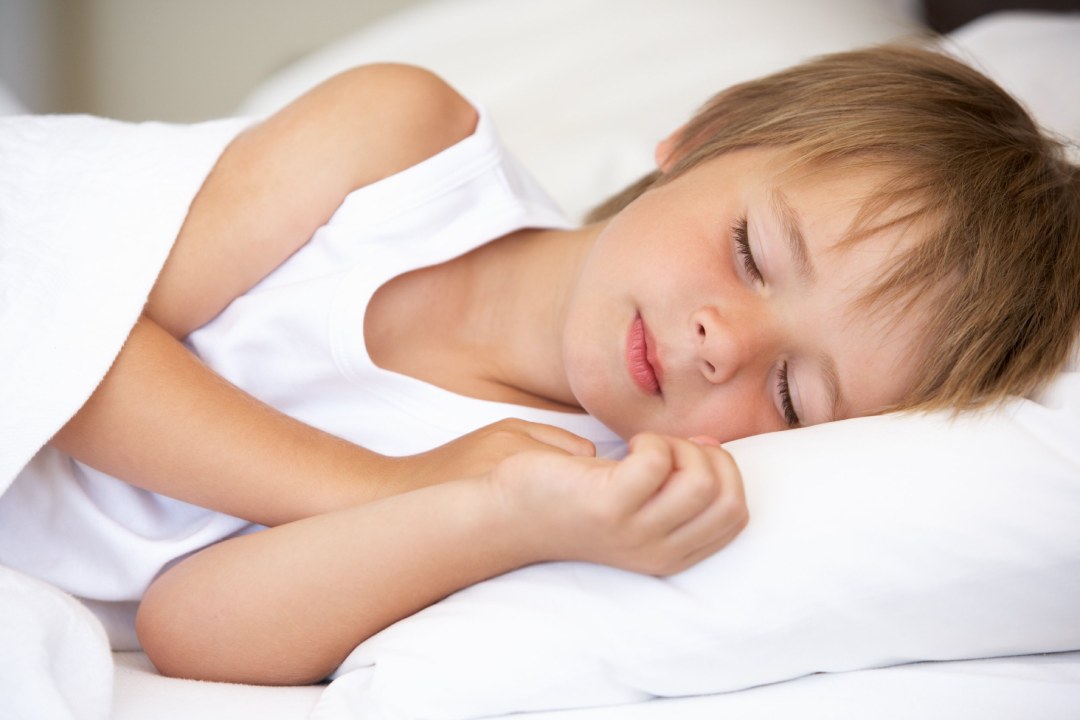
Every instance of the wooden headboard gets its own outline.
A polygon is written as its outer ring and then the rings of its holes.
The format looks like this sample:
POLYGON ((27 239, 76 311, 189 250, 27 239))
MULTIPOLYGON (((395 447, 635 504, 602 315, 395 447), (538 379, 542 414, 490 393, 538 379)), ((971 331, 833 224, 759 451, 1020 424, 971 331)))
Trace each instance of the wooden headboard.
POLYGON ((942 33, 948 32, 982 15, 997 11, 1008 10, 1080 11, 1080 0, 923 0, 925 19, 928 25, 935 30, 942 33))

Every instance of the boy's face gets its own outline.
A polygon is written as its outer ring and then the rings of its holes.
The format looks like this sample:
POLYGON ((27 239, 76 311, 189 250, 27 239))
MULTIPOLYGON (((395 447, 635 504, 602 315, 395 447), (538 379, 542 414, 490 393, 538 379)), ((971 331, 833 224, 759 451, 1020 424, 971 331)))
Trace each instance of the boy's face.
POLYGON ((922 313, 916 310, 898 318, 891 308, 866 309, 855 302, 881 275, 885 262, 914 242, 913 232, 890 228, 843 248, 836 249, 877 178, 862 171, 845 174, 828 170, 796 177, 782 173, 783 152, 773 148, 752 148, 718 157, 646 193, 605 225, 592 246, 570 304, 563 335, 563 355, 571 389, 582 406, 624 437, 645 429, 682 436, 709 435, 725 441, 753 434, 874 413, 899 400, 917 371, 922 313))

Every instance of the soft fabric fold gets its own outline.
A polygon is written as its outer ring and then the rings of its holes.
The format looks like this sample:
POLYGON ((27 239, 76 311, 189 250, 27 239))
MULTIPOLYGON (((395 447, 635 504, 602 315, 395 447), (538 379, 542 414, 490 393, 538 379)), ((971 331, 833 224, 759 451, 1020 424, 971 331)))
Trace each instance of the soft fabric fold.
MULTIPOLYGON (((190 126, 127 123, 80 116, 0 117, 0 494, 6 491, 28 462, 84 403, 108 371, 140 313, 187 214, 189 206, 226 144, 248 121, 234 120, 190 126)), ((0 690, 5 716, 46 720, 97 720, 110 716, 113 670, 108 640, 100 623, 74 596, 8 568, 0 567, 0 690)))
POLYGON ((0 117, 0 459, 0 492, 5 491, 22 467, 83 404, 107 372, 138 317, 183 222, 191 202, 225 145, 248 121, 232 120, 185 126, 151 123, 133 124, 84 116, 0 117))

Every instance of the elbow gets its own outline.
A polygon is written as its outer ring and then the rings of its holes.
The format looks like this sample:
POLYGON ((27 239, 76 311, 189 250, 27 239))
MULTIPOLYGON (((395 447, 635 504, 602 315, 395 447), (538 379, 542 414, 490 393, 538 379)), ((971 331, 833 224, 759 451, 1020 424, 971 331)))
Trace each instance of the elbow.
POLYGON ((213 646, 208 646, 205 629, 196 613, 182 602, 159 580, 152 585, 140 603, 136 616, 135 626, 138 639, 143 650, 156 669, 164 676, 184 679, 229 681, 230 678, 220 676, 220 655, 213 646))
POLYGON ((187 592, 168 572, 151 586, 139 606, 136 618, 136 632, 142 648, 158 672, 167 677, 216 682, 278 686, 310 685, 324 680, 337 665, 307 652, 303 647, 286 647, 276 640, 272 627, 253 627, 249 616, 239 607, 230 607, 224 602, 227 590, 214 588, 205 593, 187 592))

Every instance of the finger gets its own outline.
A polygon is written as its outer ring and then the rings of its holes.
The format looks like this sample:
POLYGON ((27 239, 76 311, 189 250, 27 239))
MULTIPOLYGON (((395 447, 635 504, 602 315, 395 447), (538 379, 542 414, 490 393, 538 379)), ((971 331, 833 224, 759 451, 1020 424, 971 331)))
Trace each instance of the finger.
POLYGON ((641 511, 641 520, 660 533, 666 535, 699 515, 714 502, 720 492, 718 472, 705 448, 690 441, 668 437, 674 463, 674 471, 666 483, 641 511))
MULTIPOLYGON (((703 455, 709 464, 716 482, 716 492, 709 507, 703 507, 701 512, 714 511, 725 517, 730 516, 735 523, 746 514, 745 494, 740 471, 732 456, 720 447, 702 446, 703 455)), ((687 522, 694 521, 690 517, 687 522)))
POLYGON ((672 548, 681 548, 685 559, 690 563, 699 561, 725 547, 745 528, 749 521, 749 514, 745 501, 741 477, 732 459, 724 453, 725 458, 720 459, 722 466, 729 466, 721 477, 721 489, 719 495, 709 507, 673 531, 668 538, 672 548))
POLYGON ((594 444, 590 441, 565 429, 545 424, 522 421, 523 428, 527 435, 537 441, 576 456, 589 457, 595 456, 596 452, 594 444))
POLYGON ((740 469, 734 459, 727 451, 719 447, 708 451, 710 459, 719 473, 720 482, 719 495, 721 503, 726 504, 728 510, 735 511, 741 508, 744 512, 746 507, 745 490, 740 469))
POLYGON ((674 469, 674 459, 668 439, 652 433, 643 433, 630 438, 628 455, 616 465, 613 475, 616 488, 631 510, 638 510, 652 498, 668 479, 674 469))
POLYGON ((714 510, 698 515, 694 520, 678 529, 676 534, 667 538, 661 554, 671 559, 652 574, 660 576, 677 574, 721 551, 734 540, 746 526, 749 516, 744 514, 740 522, 730 522, 730 518, 718 515, 714 510))
POLYGON ((749 521, 749 516, 744 507, 741 512, 734 516, 724 511, 711 511, 700 515, 688 524, 681 527, 671 539, 686 549, 681 563, 684 570, 724 549, 745 529, 749 521))
POLYGON ((721 551, 739 536, 748 524, 749 516, 744 507, 738 517, 732 517, 715 505, 708 510, 682 526, 672 535, 666 538, 661 554, 672 559, 663 569, 653 573, 660 576, 677 574, 721 551))

